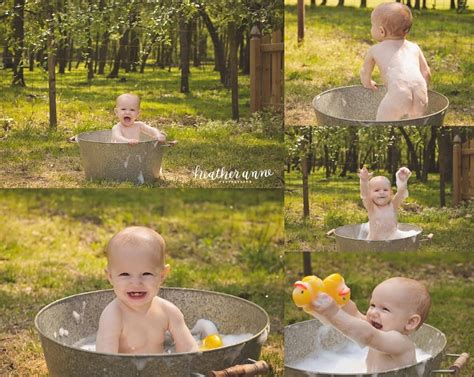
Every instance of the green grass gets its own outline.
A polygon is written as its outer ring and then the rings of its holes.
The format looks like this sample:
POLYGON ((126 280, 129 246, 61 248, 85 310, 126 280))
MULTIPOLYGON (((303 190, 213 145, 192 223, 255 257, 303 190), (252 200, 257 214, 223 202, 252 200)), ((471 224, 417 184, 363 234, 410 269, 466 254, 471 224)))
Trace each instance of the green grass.
MULTIPOLYGON (((335 87, 360 84, 359 73, 366 52, 373 43, 370 34, 370 8, 364 9, 352 7, 306 7, 305 24, 305 39, 300 45, 297 41, 297 15, 295 1, 289 1, 285 6, 285 98, 285 125, 315 125, 315 118, 311 103, 314 96, 321 92, 335 87)), ((445 119, 445 125, 473 125, 471 93, 473 89, 472 35, 474 31, 473 12, 458 14, 454 11, 444 10, 425 10, 414 12, 414 23, 408 39, 418 43, 424 52, 432 72, 430 88, 447 96, 451 103, 445 119)), ((376 70, 375 81, 380 82, 380 76, 376 70)), ((373 6, 381 2, 377 0, 368 5, 373 6)), ((358 5, 358 1, 354 0, 349 5, 358 5)))
MULTIPOLYGON (((285 228, 288 250, 293 251, 309 250, 316 251, 335 251, 335 243, 333 239, 326 236, 327 232, 336 227, 349 224, 367 222, 367 214, 362 205, 359 195, 359 180, 356 174, 350 174, 345 178, 334 177, 329 179, 324 178, 324 173, 320 171, 310 174, 310 215, 309 219, 303 219, 302 186, 301 175, 297 172, 293 172, 285 176, 286 189, 285 200, 285 228)), ((411 178, 409 182, 409 195, 398 214, 399 222, 411 223, 422 227, 425 235, 433 233, 434 237, 431 241, 423 243, 420 250, 441 252, 465 250, 472 248, 473 240, 468 229, 472 228, 474 221, 474 203, 456 208, 439 208, 439 175, 431 174, 427 183, 421 183, 411 178)), ((448 186, 446 202, 451 203, 450 191, 448 186)), ((384 171, 376 173, 384 176, 384 171)))
POLYGON ((281 114, 265 113, 249 115, 249 85, 247 76, 240 77, 240 103, 241 121, 230 121, 231 115, 230 92, 219 83, 218 74, 207 65, 202 69, 193 68, 190 81, 191 94, 179 93, 179 72, 176 68, 169 71, 148 69, 145 74, 129 73, 125 82, 97 76, 90 84, 85 79, 86 73, 83 68, 58 76, 58 128, 55 133, 48 130, 49 117, 46 74, 37 68, 34 72, 25 72, 27 88, 10 87, 11 71, 0 70, 0 81, 3 89, 0 107, 0 119, 14 119, 10 129, 0 129, 0 173, 3 187, 133 187, 133 183, 89 182, 85 179, 81 164, 78 145, 66 142, 69 137, 82 132, 111 128, 117 122, 113 111, 116 95, 125 92, 134 92, 141 96, 141 120, 166 132, 169 139, 179 141, 177 146, 169 150, 164 159, 164 179, 157 182, 154 186, 177 187, 278 187, 282 185, 281 163, 283 154, 281 114), (217 182, 195 179, 192 173, 198 164, 203 170, 210 171, 223 167, 228 170, 250 171, 270 169, 274 173, 273 177, 241 183, 217 182))
MULTIPOLYGON (((468 325, 470 321, 474 299, 472 292, 474 288, 474 261, 472 252, 466 251, 455 253, 422 252, 402 253, 312 253, 312 265, 313 273, 322 278, 337 271, 342 274, 351 290, 351 297, 356 303, 360 311, 365 313, 371 293, 377 284, 390 277, 402 276, 420 280, 426 285, 431 295, 432 305, 428 318, 426 322, 443 332, 447 338, 446 352, 451 353, 471 352, 474 339, 474 330, 468 325)), ((285 254, 285 263, 287 283, 285 307, 285 325, 290 324, 311 318, 295 306, 291 300, 292 283, 303 277, 302 254, 289 252, 285 254)), ((469 376, 474 364, 471 360, 459 376, 469 376)), ((441 368, 448 368, 451 363, 444 361, 441 368)))
POLYGON ((0 359, 0 375, 24 376, 29 375, 46 375, 46 367, 39 341, 33 326, 33 318, 40 308, 53 301, 69 295, 93 290, 110 288, 103 271, 105 264, 103 248, 113 234, 128 225, 142 225, 154 228, 163 235, 167 243, 168 255, 167 260, 172 270, 164 286, 176 286, 212 290, 231 294, 248 299, 265 308, 271 318, 272 332, 261 356, 273 365, 275 375, 282 375, 282 329, 283 308, 281 299, 284 281, 279 249, 283 243, 282 193, 277 190, 200 190, 115 190, 112 196, 110 190, 3 190, 0 200, 0 305, 2 312, 0 319, 0 337, 2 344, 0 359))

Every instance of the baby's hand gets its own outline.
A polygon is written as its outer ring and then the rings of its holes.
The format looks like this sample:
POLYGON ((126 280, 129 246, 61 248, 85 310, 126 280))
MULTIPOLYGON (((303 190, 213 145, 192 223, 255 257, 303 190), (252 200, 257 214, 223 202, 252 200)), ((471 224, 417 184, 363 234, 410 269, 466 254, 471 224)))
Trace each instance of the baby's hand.
POLYGON ((364 82, 363 85, 366 89, 367 88, 373 90, 378 90, 377 85, 376 87, 376 82, 372 80, 367 81, 369 82, 364 82))
POLYGON ((396 176, 397 180, 398 180, 401 182, 407 182, 410 176, 411 176, 411 172, 408 168, 404 167, 402 167, 397 171, 396 176))
POLYGON ((166 140, 166 136, 164 134, 160 134, 160 135, 156 137, 156 140, 161 143, 164 143, 166 140))
POLYGON ((135 145, 139 143, 139 140, 135 139, 129 139, 128 142, 129 145, 135 145))
POLYGON ((325 293, 320 293, 317 297, 311 304, 312 309, 317 313, 325 317, 330 317, 336 314, 339 308, 334 299, 330 296, 325 293))
POLYGON ((366 167, 363 167, 363 168, 359 170, 358 176, 359 176, 361 180, 366 181, 368 181, 373 175, 373 173, 369 173, 366 167))

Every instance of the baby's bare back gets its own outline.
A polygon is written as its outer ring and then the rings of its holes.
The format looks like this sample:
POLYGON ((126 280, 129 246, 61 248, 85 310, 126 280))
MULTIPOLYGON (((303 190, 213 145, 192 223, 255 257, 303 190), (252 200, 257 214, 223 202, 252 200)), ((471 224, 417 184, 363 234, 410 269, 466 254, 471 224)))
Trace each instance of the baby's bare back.
POLYGON ((372 55, 381 73, 382 79, 389 89, 394 85, 412 87, 421 83, 426 84, 420 69, 420 57, 421 51, 416 44, 403 39, 399 40, 386 40, 377 44, 372 47, 372 55))
POLYGON ((396 355, 384 353, 379 351, 372 348, 369 348, 368 354, 366 359, 367 371, 369 373, 376 373, 407 366, 412 365, 416 363, 416 356, 415 347, 413 344, 412 346, 403 351, 396 355))

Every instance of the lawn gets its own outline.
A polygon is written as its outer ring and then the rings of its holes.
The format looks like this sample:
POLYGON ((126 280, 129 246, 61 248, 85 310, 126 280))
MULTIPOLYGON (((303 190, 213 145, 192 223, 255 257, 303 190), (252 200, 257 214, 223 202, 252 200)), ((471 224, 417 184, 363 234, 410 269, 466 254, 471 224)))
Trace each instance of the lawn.
POLYGON ((263 350, 262 358, 273 366, 273 375, 282 375, 282 330, 284 277, 280 254, 283 243, 282 192, 277 190, 213 190, 189 189, 185 191, 174 189, 114 190, 113 194, 108 190, 46 190, 2 190, 0 202, 0 305, 2 312, 0 319, 0 375, 23 376, 46 376, 47 372, 39 340, 33 325, 34 315, 46 304, 69 295, 110 287, 103 272, 106 262, 103 253, 104 246, 113 234, 128 225, 142 225, 154 228, 163 235, 167 243, 168 256, 172 271, 164 286, 186 287, 224 292, 250 300, 263 307, 270 315, 272 332, 263 350))
MULTIPOLYGON (((334 177, 326 180, 322 171, 317 171, 310 175, 309 183, 310 187, 310 215, 308 219, 303 219, 302 186, 301 175, 297 172, 293 172, 285 176, 286 189, 285 198, 285 228, 288 250, 293 251, 309 250, 314 251, 335 251, 335 240, 325 235, 331 229, 344 225, 367 222, 367 213, 360 200, 359 187, 359 180, 356 174, 350 173, 346 178, 334 177)), ((422 227, 425 235, 431 233, 435 236, 431 241, 423 242, 419 250, 425 252, 453 252, 472 249, 474 238, 468 229, 472 229, 474 221, 474 202, 455 208, 439 208, 439 175, 431 174, 427 183, 421 183, 412 178, 408 181, 409 196, 399 212, 399 222, 411 223, 422 227)), ((451 203, 450 189, 448 184, 446 202, 451 203)), ((382 171, 378 171, 376 175, 387 175, 382 171)))
POLYGON ((154 186, 177 187, 278 187, 282 185, 281 163, 283 154, 281 113, 269 113, 249 114, 249 76, 240 76, 240 121, 231 121, 231 93, 220 84, 218 74, 209 66, 191 69, 189 94, 179 93, 180 71, 173 67, 171 71, 148 68, 144 74, 128 73, 125 81, 108 79, 98 76, 89 83, 86 79, 86 71, 82 68, 57 76, 58 129, 52 133, 48 128, 49 117, 46 74, 37 67, 34 72, 25 71, 26 88, 10 87, 11 71, 0 70, 0 80, 2 88, 0 111, 0 158, 1 187, 133 187, 132 183, 90 182, 86 181, 81 164, 78 145, 66 142, 68 138, 79 133, 94 130, 109 129, 117 122, 113 111, 116 95, 126 92, 135 92, 142 99, 140 119, 166 132, 169 140, 178 140, 177 146, 169 150, 164 157, 164 179, 158 181, 154 186), (215 182, 194 178, 193 172, 197 165, 208 172, 221 168, 243 171, 272 170, 272 177, 251 182, 215 182), (7 127, 6 119, 13 120, 7 127))
MULTIPOLYGON (((361 2, 354 0, 347 3, 352 6, 338 7, 306 6, 304 42, 297 44, 297 19, 296 0, 285 1, 285 126, 314 125, 316 121, 311 104, 312 99, 321 92, 335 87, 360 84, 359 73, 366 51, 374 43, 370 35, 370 16, 371 8, 363 9, 355 7, 361 2)), ((432 73, 431 89, 441 93, 448 97, 450 104, 445 120, 445 125, 470 125, 474 124, 472 98, 473 82, 472 35, 474 31, 474 19, 472 10, 460 14, 449 10, 425 10, 414 12, 414 23, 408 39, 419 44, 426 57, 432 73)), ((369 1, 368 5, 372 7, 383 1, 369 1)), ((381 83, 380 77, 376 69, 375 81, 381 83)), ((437 3, 437 9, 442 8, 444 3, 437 3)), ((328 3, 334 5, 334 1, 328 3)))
MULTIPOLYGON (((468 325, 472 317, 472 308, 474 304, 474 297, 472 293, 474 289, 474 263, 473 254, 465 249, 459 248, 465 252, 449 253, 440 252, 390 253, 313 253, 313 273, 321 277, 337 272, 342 274, 351 290, 351 297, 356 303, 360 311, 365 313, 371 293, 377 284, 390 277, 402 276, 420 280, 426 285, 431 295, 432 303, 430 313, 426 322, 443 332, 447 338, 446 353, 472 352, 472 345, 474 341, 474 329, 468 325)), ((291 301, 292 283, 303 277, 302 258, 301 253, 285 253, 285 262, 287 281, 285 309, 285 325, 290 324, 311 318, 295 306, 291 301)), ((473 364, 471 359, 459 376, 471 376, 473 364)), ((448 368, 451 364, 445 360, 440 368, 448 368)))

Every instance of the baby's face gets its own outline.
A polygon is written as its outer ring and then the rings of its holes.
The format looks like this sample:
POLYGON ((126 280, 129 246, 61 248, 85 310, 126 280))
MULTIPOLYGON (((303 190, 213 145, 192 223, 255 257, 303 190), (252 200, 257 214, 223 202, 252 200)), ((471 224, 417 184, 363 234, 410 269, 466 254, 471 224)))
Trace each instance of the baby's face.
POLYGON ((161 285, 167 274, 167 267, 163 265, 158 253, 149 245, 137 245, 126 244, 115 246, 113 250, 110 250, 107 271, 107 275, 117 297, 121 302, 130 307, 137 308, 149 304, 157 294, 161 285))
POLYGON ((376 205, 380 206, 384 206, 390 203, 392 196, 392 192, 390 183, 387 178, 381 177, 373 177, 369 182, 369 192, 370 198, 376 205))
POLYGON ((130 127, 134 125, 135 120, 138 118, 139 112, 139 102, 137 98, 133 96, 121 96, 117 101, 115 112, 121 124, 126 127, 130 127))
POLYGON ((382 25, 379 18, 373 12, 371 16, 371 34, 374 39, 379 42, 383 40, 384 35, 382 33, 382 25))
POLYGON ((370 301, 370 305, 366 315, 367 321, 374 327, 379 330, 386 331, 390 331, 394 330, 404 334, 408 333, 406 327, 411 316, 414 314, 410 304, 407 300, 409 296, 406 291, 407 287, 402 283, 395 281, 387 281, 378 285, 374 290, 370 301))

